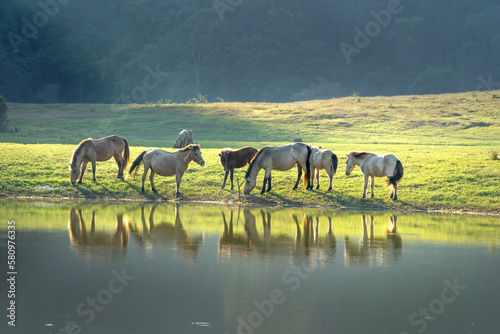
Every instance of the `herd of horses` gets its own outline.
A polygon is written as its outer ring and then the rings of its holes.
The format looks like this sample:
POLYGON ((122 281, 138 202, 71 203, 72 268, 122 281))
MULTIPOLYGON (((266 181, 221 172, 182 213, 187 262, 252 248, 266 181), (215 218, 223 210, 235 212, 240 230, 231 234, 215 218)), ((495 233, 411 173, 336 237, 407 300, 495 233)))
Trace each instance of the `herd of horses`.
MULTIPOLYGON (((330 150, 322 150, 317 147, 296 142, 281 146, 266 146, 258 150, 250 146, 235 150, 226 148, 219 151, 220 160, 225 172, 222 190, 225 186, 229 174, 232 191, 233 183, 234 169, 249 166, 245 174, 244 195, 249 195, 256 186, 257 176, 262 168, 265 172, 261 194, 272 189, 271 179, 273 170, 285 171, 297 166, 297 179, 293 188, 297 189, 304 169, 305 175, 303 183, 305 189, 313 189, 315 178, 319 189, 319 170, 325 170, 329 177, 329 192, 332 188, 332 180, 337 170, 338 162, 337 155, 330 150)), ((150 171, 150 183, 152 192, 157 192, 154 183, 154 175, 176 176, 176 197, 181 197, 180 188, 181 178, 192 160, 205 168, 205 163, 202 157, 200 146, 196 144, 192 144, 173 152, 169 152, 159 149, 152 149, 144 151, 134 160, 125 179, 128 179, 133 171, 138 169, 140 163, 144 165, 141 191, 144 192, 144 184, 147 175, 150 171)), ((96 162, 109 160, 113 156, 118 166, 118 178, 124 178, 124 172, 130 160, 129 142, 123 137, 113 135, 95 140, 90 138, 83 140, 73 152, 70 162, 71 180, 72 184, 81 183, 88 163, 92 163, 93 180, 96 181, 96 162)), ((392 154, 379 155, 369 152, 349 151, 346 155, 346 175, 350 174, 355 166, 359 166, 364 176, 363 199, 367 196, 368 181, 371 181, 371 197, 374 198, 374 177, 389 177, 385 185, 392 188, 389 198, 396 200, 398 196, 397 191, 397 185, 403 176, 404 170, 401 161, 392 154)))

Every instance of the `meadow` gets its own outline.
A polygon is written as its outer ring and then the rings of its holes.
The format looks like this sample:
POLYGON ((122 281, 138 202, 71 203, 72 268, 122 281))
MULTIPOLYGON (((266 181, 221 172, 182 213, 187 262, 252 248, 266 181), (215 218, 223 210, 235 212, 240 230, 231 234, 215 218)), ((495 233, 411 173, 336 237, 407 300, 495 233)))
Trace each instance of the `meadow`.
MULTIPOLYGON (((181 181, 181 201, 281 205, 299 205, 396 211, 417 210, 500 213, 500 162, 494 153, 500 151, 500 91, 436 95, 379 97, 354 97, 289 103, 240 103, 116 105, 82 104, 8 104, 10 125, 21 128, 17 133, 0 133, 0 196, 57 199, 80 199, 152 201, 174 201, 175 178, 155 177, 157 195, 151 192, 148 178, 145 185, 146 193, 140 193, 142 170, 137 176, 126 181, 116 179, 117 167, 113 160, 97 164, 97 182, 93 182, 88 168, 83 184, 71 186, 68 168, 69 159, 78 142, 88 137, 97 138, 112 134, 126 137, 130 143, 132 160, 144 150, 151 148, 170 150, 181 129, 192 129, 195 143, 200 144, 207 168, 192 163, 181 181), (273 190, 269 193, 259 195, 264 173, 259 174, 256 188, 250 196, 239 195, 237 185, 232 192, 228 186, 221 190, 224 172, 217 157, 219 149, 227 147, 238 148, 249 145, 258 148, 289 143, 295 140, 333 150, 340 160, 332 191, 327 192, 328 180, 325 171, 321 173, 321 186, 319 190, 292 190, 297 171, 273 172, 273 190), (399 201, 390 201, 388 190, 384 189, 384 179, 376 179, 375 199, 360 200, 363 182, 359 167, 349 176, 345 175, 345 153, 351 150, 361 150, 395 154, 404 163, 405 175, 399 186, 399 201)), ((245 169, 236 170, 235 177, 242 183, 245 169)))

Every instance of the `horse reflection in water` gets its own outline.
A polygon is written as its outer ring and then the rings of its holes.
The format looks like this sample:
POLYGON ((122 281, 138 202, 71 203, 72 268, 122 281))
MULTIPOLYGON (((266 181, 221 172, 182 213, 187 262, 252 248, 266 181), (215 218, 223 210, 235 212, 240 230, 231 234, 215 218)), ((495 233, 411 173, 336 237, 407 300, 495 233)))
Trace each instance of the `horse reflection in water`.
POLYGON ((90 231, 87 227, 81 209, 72 208, 70 211, 70 219, 68 223, 68 230, 70 242, 70 247, 79 255, 83 256, 88 263, 94 255, 103 258, 111 260, 125 258, 129 239, 129 218, 127 215, 120 213, 116 215, 116 226, 113 232, 100 229, 96 232, 96 213, 92 210, 92 217, 90 227, 90 231))
POLYGON ((356 247, 348 236, 345 236, 345 264, 347 267, 358 266, 381 267, 392 265, 400 260, 402 249, 402 240, 401 236, 397 234, 397 217, 392 215, 389 219, 389 223, 384 227, 383 234, 377 237, 374 234, 374 217, 370 215, 370 226, 368 231, 367 218, 365 214, 361 215, 363 227, 362 237, 356 247))
POLYGON ((134 237, 144 249, 147 254, 151 255, 153 246, 163 244, 174 244, 177 250, 188 259, 197 259, 203 238, 203 235, 192 236, 184 228, 179 215, 179 206, 175 206, 175 220, 173 223, 165 220, 155 221, 155 212, 158 206, 154 205, 150 208, 148 220, 146 221, 145 207, 141 206, 141 218, 142 228, 135 225, 131 225, 131 231, 134 237))
POLYGON ((333 257, 336 252, 336 239, 333 230, 331 217, 327 217, 328 223, 327 231, 323 240, 321 237, 319 231, 319 217, 316 216, 314 220, 313 220, 312 216, 304 215, 302 219, 302 230, 296 215, 292 215, 296 228, 296 246, 299 252, 309 255, 313 249, 320 249, 320 255, 323 257, 333 257), (315 219, 316 225, 314 222, 315 219))
POLYGON ((304 217, 302 227, 298 222, 297 215, 291 215, 296 228, 296 235, 280 233, 271 234, 271 211, 260 210, 260 214, 262 219, 262 228, 260 234, 258 229, 257 219, 250 209, 244 209, 244 233, 238 233, 234 232, 233 220, 235 216, 231 210, 229 224, 226 215, 223 211, 222 213, 224 229, 219 239, 219 257, 229 259, 234 252, 247 256, 255 252, 268 256, 274 255, 290 257, 311 256, 315 253, 314 249, 318 249, 321 258, 334 256, 336 244, 333 232, 331 218, 328 218, 329 223, 326 235, 324 239, 320 238, 319 233, 319 218, 316 218, 316 223, 315 227, 311 217, 304 217))

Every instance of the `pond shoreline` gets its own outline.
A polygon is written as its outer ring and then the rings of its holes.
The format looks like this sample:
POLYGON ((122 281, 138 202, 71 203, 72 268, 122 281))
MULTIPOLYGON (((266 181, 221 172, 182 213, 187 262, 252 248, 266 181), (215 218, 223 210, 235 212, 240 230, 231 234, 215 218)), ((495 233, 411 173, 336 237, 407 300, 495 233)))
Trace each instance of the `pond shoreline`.
POLYGON ((301 208, 299 207, 310 208, 340 210, 372 211, 383 212, 417 213, 440 214, 463 215, 494 217, 500 217, 500 212, 490 211, 472 211, 470 210, 464 211, 449 209, 435 209, 401 208, 396 209, 385 207, 367 205, 361 206, 343 206, 339 205, 335 206, 288 203, 276 203, 258 199, 241 201, 233 200, 222 201, 204 200, 190 200, 178 199, 162 200, 125 198, 120 199, 109 197, 96 198, 76 197, 57 197, 35 196, 2 196, 0 201, 20 200, 29 202, 33 201, 52 202, 69 202, 88 203, 107 202, 115 204, 120 203, 134 203, 149 204, 153 203, 166 204, 184 204, 207 205, 231 206, 246 207, 250 208, 255 207, 284 208, 301 208))

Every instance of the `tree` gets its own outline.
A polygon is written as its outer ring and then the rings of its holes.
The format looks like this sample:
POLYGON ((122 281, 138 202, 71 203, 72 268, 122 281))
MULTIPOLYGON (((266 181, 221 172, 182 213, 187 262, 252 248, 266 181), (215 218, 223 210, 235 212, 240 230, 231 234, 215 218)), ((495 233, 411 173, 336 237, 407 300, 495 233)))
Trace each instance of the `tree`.
POLYGON ((8 121, 7 114, 8 110, 6 102, 7 102, 5 98, 1 95, 0 96, 0 132, 7 132, 8 128, 8 121))

